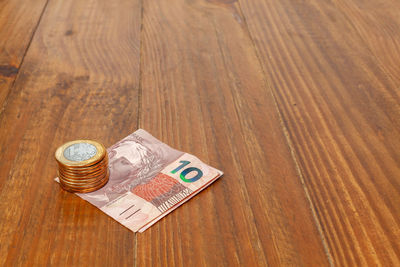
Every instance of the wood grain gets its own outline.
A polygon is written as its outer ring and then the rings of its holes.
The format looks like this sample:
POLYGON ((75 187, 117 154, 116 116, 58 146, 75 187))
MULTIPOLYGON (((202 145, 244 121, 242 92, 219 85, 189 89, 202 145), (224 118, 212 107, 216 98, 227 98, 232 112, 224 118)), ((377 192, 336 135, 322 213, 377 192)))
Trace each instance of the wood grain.
POLYGON ((69 140, 87 138, 97 140, 109 146, 137 128, 137 105, 139 81, 139 56, 141 9, 139 1, 50 1, 44 13, 3 112, 0 116, 0 200, 0 266, 132 266, 134 261, 134 234, 86 202, 74 195, 61 190, 53 180, 56 175, 54 152, 58 146, 69 140))
POLYGON ((289 266, 400 266, 400 34, 400 2, 391 0, 363 1, 359 0, 309 1, 279 0, 190 0, 38 1, 6 0, 0 4, 0 266, 289 266), (59 145, 74 139, 95 139, 109 146, 138 128, 142 127, 173 147, 194 154, 207 163, 226 172, 223 177, 184 205, 141 234, 135 235, 85 201, 60 189, 53 179, 56 175, 54 152, 59 145))
POLYGON ((141 59, 141 107, 140 126, 148 130, 162 140, 179 149, 196 155, 206 162, 226 172, 224 177, 145 232, 137 236, 137 266, 159 265, 176 266, 268 266, 327 266, 329 262, 324 247, 286 143, 274 102, 263 76, 262 70, 238 5, 234 3, 219 1, 190 1, 172 0, 167 2, 150 0, 143 3, 143 21, 141 59))
POLYGON ((398 29, 400 25, 399 2, 393 1, 292 1, 255 1, 239 0, 253 41, 289 135, 288 139, 292 146, 306 186, 322 227, 334 264, 341 266, 400 266, 400 152, 400 91, 399 60, 400 42, 398 29))
POLYGON ((46 0, 33 1, 28 5, 23 3, 27 2, 23 0, 8 0, 6 1, 0 1, 0 113, 1 113, 4 102, 8 95, 22 62, 23 58, 32 38, 34 32, 40 20, 41 15, 46 5, 46 0))

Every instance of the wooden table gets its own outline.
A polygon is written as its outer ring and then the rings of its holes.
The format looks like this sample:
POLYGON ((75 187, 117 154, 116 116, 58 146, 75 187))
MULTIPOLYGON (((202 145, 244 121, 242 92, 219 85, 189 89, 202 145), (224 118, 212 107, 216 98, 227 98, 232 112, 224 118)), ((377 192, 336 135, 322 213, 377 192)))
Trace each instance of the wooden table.
POLYGON ((164 0, 66 0, 7 0, 0 4, 0 266, 15 266, 264 266, 400 266, 400 2, 393 0, 362 1, 358 0, 278 0, 164 0), (226 173, 221 179, 142 234, 134 234, 77 196, 63 191, 52 179, 56 176, 55 149, 66 141, 86 138, 98 140, 109 146, 138 128, 143 128, 173 147, 196 155, 204 161, 226 173))

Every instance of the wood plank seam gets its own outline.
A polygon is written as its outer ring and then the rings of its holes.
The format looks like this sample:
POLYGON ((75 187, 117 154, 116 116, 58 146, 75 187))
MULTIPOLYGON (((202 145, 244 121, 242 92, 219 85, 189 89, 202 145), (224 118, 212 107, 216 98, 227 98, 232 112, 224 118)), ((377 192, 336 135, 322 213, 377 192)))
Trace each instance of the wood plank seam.
POLYGON ((22 58, 17 68, 16 74, 12 82, 5 98, 2 106, 0 110, 0 116, 1 116, 5 109, 7 105, 8 101, 10 95, 12 90, 14 89, 15 83, 19 76, 21 68, 22 68, 24 61, 26 55, 29 49, 33 39, 35 35, 47 7, 49 0, 46 0, 46 2, 40 15, 37 23, 31 35, 30 39, 22 57, 22 58))
MULTIPOLYGON (((282 108, 283 111, 282 111, 282 113, 286 113, 284 112, 285 107, 282 108)), ((363 230, 365 234, 367 232, 366 230, 363 230)), ((279 92, 277 93, 278 94, 278 99, 279 99, 279 92)), ((344 153, 343 151, 342 153, 344 153)), ((367 240, 369 240, 368 238, 367 240)), ((368 241, 369 243, 370 241, 368 241)), ((330 111, 333 112, 333 111, 330 111)), ((361 180, 360 183, 361 183, 361 180)), ((363 229, 365 229, 363 228, 363 229)), ((312 54, 312 53, 311 53, 312 54)), ((328 132, 329 133, 329 132, 328 132)), ((304 163, 303 163, 304 164, 304 163)), ((323 223, 323 222, 322 222, 323 223)))
POLYGON ((76 136, 96 136, 108 145, 121 138, 122 130, 128 131, 126 125, 136 126, 136 106, 138 82, 139 12, 138 1, 127 1, 115 4, 105 1, 73 1, 65 2, 42 0, 30 29, 34 34, 25 35, 25 46, 20 49, 19 59, 25 53, 22 69, 13 87, 4 110, 0 117, 1 138, 0 169, 1 174, 0 193, 3 203, 0 208, 1 234, 0 254, 5 256, 0 261, 0 266, 5 261, 12 265, 96 265, 108 266, 121 263, 133 265, 135 243, 133 234, 97 210, 71 194, 63 193, 54 182, 55 171, 51 151, 62 140, 76 136), (78 122, 85 127, 72 127, 78 122), (118 61, 117 55, 130 55, 123 57, 118 61), (75 111, 82 108, 84 115, 75 111), (30 40, 29 50, 24 49, 30 40), (102 231, 92 230, 91 225, 102 231), (52 253, 59 250, 66 253, 52 253), (92 248, 93 243, 101 244, 92 248), (113 128, 107 127, 112 122, 113 128), (40 16, 40 24, 36 25, 40 16))
POLYGON ((137 233, 134 233, 134 251, 135 249, 134 254, 134 267, 137 267, 137 233))
MULTIPOLYGON (((142 104, 142 78, 143 72, 142 74, 143 54, 143 43, 142 45, 143 39, 143 30, 144 16, 143 18, 144 11, 143 0, 139 1, 141 8, 140 12, 141 20, 140 28, 139 45, 139 81, 138 86, 139 84, 138 93, 138 100, 137 121, 137 128, 138 130, 141 126, 141 122, 142 104)), ((135 257, 136 255, 136 249, 135 251, 135 257)), ((136 265, 136 260, 135 263, 136 265)))
MULTIPOLYGON (((215 22, 215 20, 212 20, 212 24, 215 31, 216 38, 218 45, 219 50, 222 56, 223 54, 224 56, 224 50, 221 44, 221 41, 222 33, 218 31, 218 28, 215 22)), ((265 249, 265 247, 261 241, 262 240, 258 240, 257 243, 258 247, 261 251, 265 249)), ((265 256, 264 258, 266 266, 271 266, 271 263, 268 262, 268 258, 265 256)), ((241 126, 240 128, 242 137, 243 136, 245 136, 244 130, 245 126, 241 126)), ((237 117, 240 117, 240 109, 239 111, 236 105, 235 107, 235 111, 237 115, 237 117)), ((228 69, 228 65, 225 59, 223 58, 222 57, 222 61, 225 66, 226 69, 228 69)), ((254 221, 254 213, 257 212, 250 208, 250 212, 253 219, 254 221)), ((244 183, 244 187, 246 192, 249 192, 248 187, 246 183, 244 183)), ((256 227, 255 231, 257 234, 257 236, 260 236, 259 231, 256 227)), ((246 147, 247 152, 249 148, 246 145, 246 147)), ((242 261, 239 265, 243 265, 242 261)), ((246 197, 250 198, 250 195, 246 197)), ((240 258, 238 259, 240 262, 240 258)), ((232 97, 234 97, 233 94, 232 97)), ((231 145, 234 146, 234 144, 231 145)))
MULTIPOLYGON (((383 265, 393 265, 383 262, 395 259, 396 237, 398 226, 395 214, 397 193, 396 188, 398 172, 397 155, 391 148, 395 148, 397 144, 395 116, 398 104, 393 96, 388 96, 387 90, 395 91, 398 86, 391 83, 385 71, 380 68, 374 57, 379 57, 381 61, 391 63, 396 54, 396 47, 393 43, 392 53, 380 53, 380 51, 390 51, 389 47, 382 50, 380 45, 393 42, 391 32, 381 38, 380 31, 385 25, 390 26, 397 22, 389 16, 383 26, 378 24, 385 22, 379 14, 371 14, 377 27, 376 32, 369 31, 371 49, 364 46, 366 40, 362 40, 357 32, 342 31, 349 28, 349 24, 342 17, 343 10, 330 9, 332 4, 325 3, 316 7, 312 4, 306 7, 296 4, 292 1, 286 1, 281 5, 277 5, 276 10, 266 5, 261 8, 256 5, 248 8, 243 1, 243 10, 248 16, 249 26, 270 81, 296 153, 298 161, 336 264, 340 265, 341 259, 335 251, 335 247, 342 247, 343 264, 355 265, 378 264, 381 255, 383 265), (266 20, 271 22, 267 27, 252 18, 253 13, 257 19, 269 16, 266 20), (328 28, 321 22, 327 18, 334 18, 328 28), (351 32, 342 39, 338 38, 340 31, 351 32), (371 55, 371 51, 375 51, 377 55, 371 55), (256 14, 256 9, 263 10, 256 14)), ((394 65, 386 64, 393 75, 398 72, 394 65)), ((376 8, 369 10, 366 6, 364 10, 366 15, 376 8)), ((386 15, 384 9, 380 9, 382 17, 386 15)))
MULTIPOLYGON (((137 115, 137 128, 138 130, 141 126, 141 122, 142 104, 142 78, 143 72, 142 74, 143 54, 143 31, 144 15, 143 17, 144 11, 143 0, 139 0, 140 8, 140 28, 139 33, 140 31, 139 38, 139 77, 138 86, 137 115)), ((134 260, 133 258, 134 267, 137 267, 137 250, 138 246, 137 239, 138 239, 137 234, 139 234, 135 232, 134 235, 134 256, 133 254, 134 260)))
POLYGON ((245 30, 252 44, 258 61, 263 73, 263 77, 265 84, 271 95, 277 112, 282 130, 293 161, 300 180, 314 220, 316 226, 321 239, 322 244, 329 262, 330 266, 334 266, 334 262, 328 245, 320 222, 315 208, 310 196, 310 194, 306 184, 305 185, 304 177, 299 164, 294 147, 280 109, 277 102, 276 97, 273 91, 272 86, 268 81, 266 77, 266 71, 261 61, 260 55, 258 50, 255 44, 253 37, 250 32, 246 17, 243 12, 240 1, 238 3, 239 11, 243 19, 245 27, 245 30))

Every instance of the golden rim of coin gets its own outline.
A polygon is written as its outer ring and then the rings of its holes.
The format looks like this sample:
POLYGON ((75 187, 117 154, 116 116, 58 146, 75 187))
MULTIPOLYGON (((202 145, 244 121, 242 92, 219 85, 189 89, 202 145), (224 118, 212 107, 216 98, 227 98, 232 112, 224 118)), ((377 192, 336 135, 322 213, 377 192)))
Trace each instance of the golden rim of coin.
POLYGON ((59 173, 59 178, 66 181, 73 183, 78 183, 82 184, 86 183, 87 184, 98 181, 104 177, 106 173, 106 170, 103 171, 93 176, 84 176, 78 177, 80 176, 71 177, 73 176, 68 176, 62 173, 59 173))
POLYGON ((68 171, 89 172, 97 168, 103 167, 103 166, 108 164, 108 157, 106 156, 104 157, 95 163, 90 165, 84 166, 67 166, 62 164, 58 162, 58 166, 62 169, 68 171))
POLYGON ((59 172, 67 176, 76 177, 92 176, 98 173, 102 172, 106 171, 104 170, 109 166, 106 164, 103 165, 97 168, 95 168, 90 171, 85 171, 79 172, 79 170, 74 170, 72 171, 59 168, 59 172))
POLYGON ((98 190, 107 184, 107 183, 109 179, 109 173, 108 169, 106 175, 101 181, 100 179, 99 184, 93 187, 85 188, 87 187, 74 187, 67 185, 66 185, 60 180, 60 187, 69 192, 76 193, 87 193, 92 192, 98 190))
POLYGON ((104 146, 98 142, 91 140, 75 140, 66 143, 59 147, 57 149, 55 153, 55 157, 58 163, 66 167, 89 167, 99 162, 104 158, 106 154, 106 150, 104 146), (80 144, 89 144, 89 147, 92 148, 90 145, 94 146, 96 150, 94 155, 86 159, 82 160, 74 160, 68 159, 65 155, 65 151, 69 148, 75 145, 79 145, 80 144))
POLYGON ((106 166, 108 166, 108 158, 106 155, 102 160, 93 165, 86 167, 74 166, 76 167, 65 167, 64 165, 58 164, 59 169, 63 171, 63 172, 74 173, 90 173, 103 168, 106 166))
POLYGON ((79 188, 81 189, 86 188, 84 189, 90 188, 94 188, 96 187, 103 182, 106 176, 103 177, 103 178, 90 183, 91 184, 83 183, 74 183, 63 180, 60 179, 60 180, 64 186, 67 186, 71 188, 79 188))
POLYGON ((90 173, 86 173, 82 174, 76 173, 70 174, 72 173, 67 173, 63 171, 59 170, 59 174, 65 177, 72 179, 80 179, 85 180, 89 179, 90 180, 91 178, 99 176, 100 174, 104 174, 105 172, 105 168, 102 168, 95 172, 90 173))
POLYGON ((107 177, 108 172, 107 172, 102 175, 102 176, 95 180, 88 182, 71 181, 59 178, 65 184, 67 184, 73 187, 93 187, 97 185, 107 177))

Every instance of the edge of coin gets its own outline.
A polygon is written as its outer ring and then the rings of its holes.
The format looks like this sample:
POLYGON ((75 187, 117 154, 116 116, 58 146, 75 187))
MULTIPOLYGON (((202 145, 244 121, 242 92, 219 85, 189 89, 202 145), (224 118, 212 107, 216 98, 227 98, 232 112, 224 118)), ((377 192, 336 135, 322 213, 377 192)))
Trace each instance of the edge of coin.
POLYGON ((106 153, 106 148, 102 144, 98 142, 93 140, 80 139, 78 140, 70 141, 58 147, 55 153, 55 158, 58 163, 63 165, 67 167, 75 167, 82 166, 80 167, 90 166, 95 164, 103 159, 106 153), (82 161, 73 161, 69 160, 64 157, 64 153, 65 149, 72 145, 78 143, 88 143, 95 146, 97 150, 97 152, 94 156, 89 159, 82 161))

